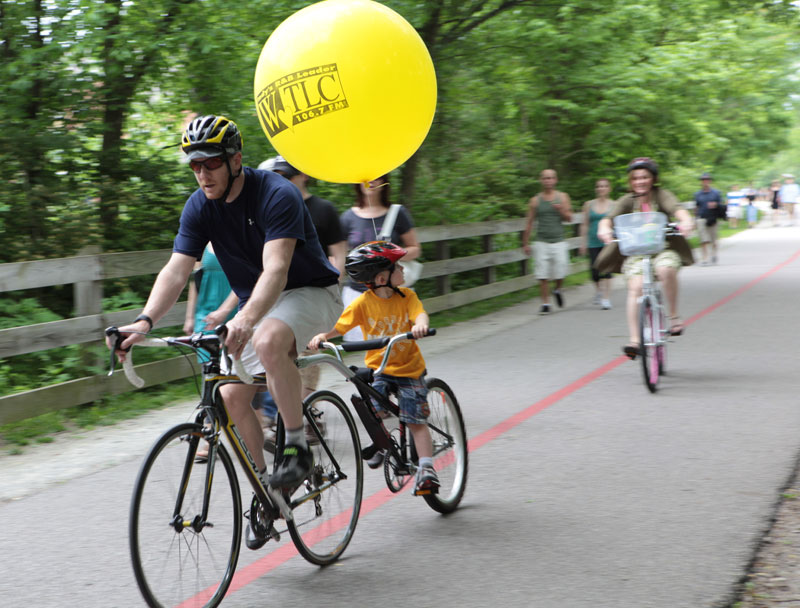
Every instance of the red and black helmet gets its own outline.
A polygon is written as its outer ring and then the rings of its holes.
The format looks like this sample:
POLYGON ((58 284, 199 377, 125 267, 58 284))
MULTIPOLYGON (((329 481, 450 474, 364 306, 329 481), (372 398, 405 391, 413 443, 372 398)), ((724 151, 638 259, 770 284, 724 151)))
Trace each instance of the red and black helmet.
POLYGON ((345 268, 348 275, 353 281, 373 286, 375 276, 383 270, 393 270, 397 261, 407 254, 406 250, 388 241, 371 241, 358 246, 349 253, 346 258, 345 268))
POLYGON ((653 175, 654 180, 658 178, 659 170, 657 163, 648 157, 639 157, 634 159, 628 164, 627 171, 629 173, 636 169, 646 169, 653 175))

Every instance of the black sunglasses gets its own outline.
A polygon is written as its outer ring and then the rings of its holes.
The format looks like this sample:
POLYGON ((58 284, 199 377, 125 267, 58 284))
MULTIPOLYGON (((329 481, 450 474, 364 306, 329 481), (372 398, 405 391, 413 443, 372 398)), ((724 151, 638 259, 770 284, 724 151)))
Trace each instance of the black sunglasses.
POLYGON ((217 169, 223 165, 225 161, 224 157, 220 156, 213 157, 210 157, 203 161, 193 160, 189 162, 190 167, 195 173, 199 173, 204 166, 207 171, 212 171, 217 169))

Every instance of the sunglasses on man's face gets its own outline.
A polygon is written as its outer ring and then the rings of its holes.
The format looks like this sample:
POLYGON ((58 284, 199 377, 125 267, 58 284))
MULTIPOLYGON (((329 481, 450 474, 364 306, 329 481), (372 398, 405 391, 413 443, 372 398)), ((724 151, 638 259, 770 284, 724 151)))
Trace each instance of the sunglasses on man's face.
POLYGON ((193 160, 189 162, 190 167, 195 173, 199 173, 204 166, 207 171, 212 171, 221 167, 225 162, 223 156, 217 156, 211 157, 203 161, 193 160))

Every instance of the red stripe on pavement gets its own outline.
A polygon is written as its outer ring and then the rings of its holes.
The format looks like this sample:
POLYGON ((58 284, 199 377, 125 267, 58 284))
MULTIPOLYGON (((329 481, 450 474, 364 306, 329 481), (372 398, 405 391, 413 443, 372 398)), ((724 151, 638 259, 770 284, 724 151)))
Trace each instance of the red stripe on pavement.
MULTIPOLYGON (((499 423, 468 441, 468 451, 473 452, 508 431, 521 424, 533 416, 556 403, 609 372, 628 360, 624 354, 620 356, 499 423)), ((287 543, 263 558, 237 571, 228 592, 233 593, 281 565, 298 554, 294 545, 287 543)), ((747 291, 776 272, 800 258, 800 249, 790 258, 693 316, 684 323, 687 326, 699 320, 747 291)), ((362 501, 361 515, 366 515, 382 506, 393 498, 406 491, 409 485, 396 495, 386 488, 375 493, 362 501)), ((203 605, 213 592, 212 587, 180 604, 179 608, 186 608, 190 606, 203 605)), ((344 527, 349 519, 342 515, 337 521, 341 522, 337 527, 331 530, 330 526, 331 520, 327 522, 326 529, 333 533, 344 527)), ((320 534, 319 527, 304 534, 304 538, 315 539, 320 534)))
POLYGON ((711 312, 719 308, 753 287, 757 284, 796 260, 800 257, 800 249, 789 258, 762 275, 752 280, 737 290, 693 316, 684 324, 687 326, 702 318, 711 312))

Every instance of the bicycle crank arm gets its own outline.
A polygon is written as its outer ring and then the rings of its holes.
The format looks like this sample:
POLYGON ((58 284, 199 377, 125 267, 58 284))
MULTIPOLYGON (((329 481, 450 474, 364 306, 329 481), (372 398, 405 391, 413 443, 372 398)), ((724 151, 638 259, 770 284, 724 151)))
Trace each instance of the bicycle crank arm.
POLYGON ((267 486, 267 492, 274 505, 278 507, 285 520, 288 522, 293 520, 293 512, 285 500, 280 489, 275 489, 268 485, 267 486))

